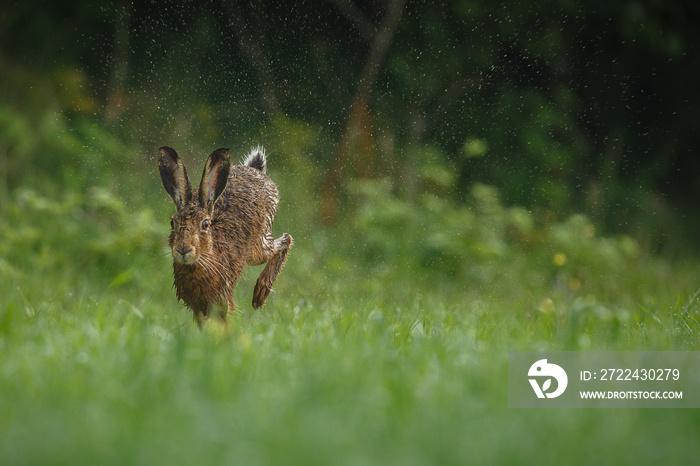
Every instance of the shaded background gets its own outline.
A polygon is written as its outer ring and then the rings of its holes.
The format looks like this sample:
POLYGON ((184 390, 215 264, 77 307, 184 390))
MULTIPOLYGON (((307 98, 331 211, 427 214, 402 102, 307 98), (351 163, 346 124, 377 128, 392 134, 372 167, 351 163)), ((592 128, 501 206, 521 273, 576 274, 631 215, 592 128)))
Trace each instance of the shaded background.
POLYGON ((203 1, 43 2, 27 0, 2 3, 0 20, 0 464, 221 464, 245 461, 249 464, 521 464, 526 457, 548 464, 690 464, 699 454, 700 420, 694 410, 515 410, 507 408, 508 351, 697 351, 700 347, 698 123, 698 2, 452 1, 203 1), (176 303, 167 239, 174 207, 162 187, 156 164, 159 145, 177 148, 194 182, 211 150, 227 146, 240 157, 260 143, 268 150, 268 173, 280 188, 281 202, 273 233, 290 232, 296 243, 265 307, 253 311, 249 301, 260 267, 248 267, 235 290, 236 310, 227 329, 199 332, 186 308, 176 303))
POLYGON ((485 2, 459 0, 451 2, 403 1, 383 2, 330 0, 293 2, 187 1, 177 5, 162 1, 111 2, 12 2, 0 12, 0 165, 2 197, 29 183, 53 190, 111 184, 107 177, 118 168, 132 177, 149 174, 136 184, 157 183, 152 166, 157 146, 169 144, 199 163, 214 147, 229 146, 241 153, 259 142, 270 147, 273 167, 306 173, 298 178, 314 199, 315 220, 333 226, 358 200, 348 188, 355 179, 391 179, 393 192, 407 201, 428 190, 464 203, 475 181, 496 187, 505 204, 523 206, 545 225, 574 211, 587 214, 602 231, 631 233, 644 249, 686 251, 697 229, 700 182, 698 120, 699 97, 698 4, 689 1, 485 2))

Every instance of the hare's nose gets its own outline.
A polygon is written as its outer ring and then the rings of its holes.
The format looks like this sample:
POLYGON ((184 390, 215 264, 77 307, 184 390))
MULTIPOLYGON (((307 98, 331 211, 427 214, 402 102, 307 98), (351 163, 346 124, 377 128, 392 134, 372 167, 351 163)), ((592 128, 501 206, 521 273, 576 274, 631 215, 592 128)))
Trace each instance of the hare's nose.
POLYGON ((179 246, 177 249, 178 254, 179 254, 183 257, 192 252, 193 250, 193 248, 188 246, 179 246))
POLYGON ((193 263, 195 251, 194 247, 190 246, 177 246, 173 251, 173 256, 175 261, 185 264, 189 264, 193 263))

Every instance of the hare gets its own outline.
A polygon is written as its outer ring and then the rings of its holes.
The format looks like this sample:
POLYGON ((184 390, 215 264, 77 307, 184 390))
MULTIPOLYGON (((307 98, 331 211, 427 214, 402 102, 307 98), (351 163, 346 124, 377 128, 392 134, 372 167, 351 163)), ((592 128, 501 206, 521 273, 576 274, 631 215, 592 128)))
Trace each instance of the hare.
POLYGON ((256 281, 252 302, 254 309, 264 304, 293 244, 293 238, 286 232, 275 240, 270 229, 278 211, 279 195, 277 186, 266 174, 266 155, 261 147, 253 150, 241 165, 231 166, 229 150, 222 148, 214 151, 206 162, 200 183, 193 191, 183 161, 174 149, 165 146, 160 148, 158 166, 164 188, 176 206, 176 213, 172 216, 169 243, 173 258, 174 283, 178 300, 182 300, 193 312, 195 320, 200 327, 214 309, 223 323, 234 309, 233 290, 245 266, 267 264, 256 281))

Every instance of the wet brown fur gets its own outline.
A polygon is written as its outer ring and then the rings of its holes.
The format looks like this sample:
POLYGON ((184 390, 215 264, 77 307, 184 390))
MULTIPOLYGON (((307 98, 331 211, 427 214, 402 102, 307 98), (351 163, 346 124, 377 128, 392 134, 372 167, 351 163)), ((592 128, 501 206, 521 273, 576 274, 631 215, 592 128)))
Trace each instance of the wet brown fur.
POLYGON ((207 161, 200 185, 192 191, 183 162, 175 151, 167 146, 160 150, 159 168, 165 189, 176 204, 177 212, 172 218, 173 227, 169 239, 173 260, 174 282, 178 299, 183 301, 193 312, 196 321, 201 325, 214 310, 223 322, 234 309, 233 290, 245 266, 267 263, 256 283, 253 295, 253 307, 257 308, 263 305, 293 243, 292 237, 286 233, 276 240, 272 235, 271 228, 278 210, 279 194, 276 184, 264 174, 265 164, 264 153, 258 152, 261 158, 249 157, 246 165, 230 166, 228 149, 220 149, 212 153, 207 161), (203 227, 203 220, 210 220, 208 228, 203 227))

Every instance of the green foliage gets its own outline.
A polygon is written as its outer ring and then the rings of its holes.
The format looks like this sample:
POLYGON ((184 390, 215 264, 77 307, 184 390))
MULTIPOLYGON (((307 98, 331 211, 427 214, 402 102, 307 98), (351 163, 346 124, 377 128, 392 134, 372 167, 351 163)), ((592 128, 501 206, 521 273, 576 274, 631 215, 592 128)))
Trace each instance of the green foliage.
MULTIPOLYGON (((129 210, 121 199, 115 197, 105 188, 94 188, 84 195, 72 192, 59 199, 43 196, 34 190, 27 188, 19 191, 3 208, 3 220, 0 224, 0 235, 4 238, 0 248, 0 255, 8 272, 16 279, 20 278, 45 299, 49 299, 53 294, 51 287, 34 287, 31 282, 44 275, 53 276, 62 283, 73 281, 119 286, 137 283, 152 273, 153 259, 162 255, 163 234, 168 228, 155 222, 153 211, 145 206, 135 212, 129 210)), ((11 293, 7 297, 10 302, 18 295, 11 293)))
MULTIPOLYGON (((389 179, 356 181, 354 191, 359 203, 356 226, 357 236, 362 238, 364 257, 368 262, 387 267, 399 267, 438 277, 481 282, 490 282, 517 257, 531 256, 559 267, 566 265, 574 280, 599 277, 633 267, 639 255, 639 247, 631 237, 603 238, 596 236, 594 225, 583 215, 573 215, 563 222, 541 223, 528 211, 520 207, 508 207, 503 204, 496 188, 481 184, 472 186, 466 205, 435 193, 435 186, 448 185, 454 182, 442 170, 431 166, 424 169, 418 178, 425 189, 420 192, 414 202, 402 198, 389 179)), ((549 267, 541 269, 549 276, 549 267)))

